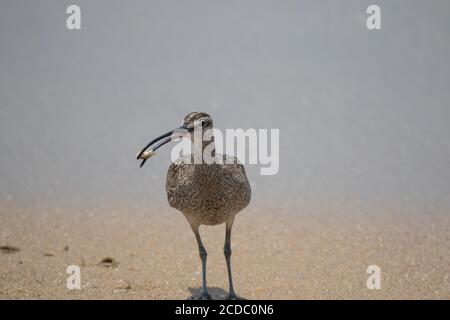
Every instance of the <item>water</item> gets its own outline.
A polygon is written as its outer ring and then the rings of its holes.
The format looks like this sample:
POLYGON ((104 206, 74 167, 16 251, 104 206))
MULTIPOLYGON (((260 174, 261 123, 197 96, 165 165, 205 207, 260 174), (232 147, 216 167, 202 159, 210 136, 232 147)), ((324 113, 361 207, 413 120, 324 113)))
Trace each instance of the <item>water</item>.
POLYGON ((0 199, 44 202, 77 200, 96 203, 145 199, 158 204, 165 204, 164 186, 170 147, 161 152, 141 170, 134 156, 148 140, 179 125, 183 116, 190 111, 204 111, 212 115, 218 128, 280 128, 280 172, 274 176, 260 176, 258 166, 246 166, 253 188, 253 204, 293 207, 301 204, 342 207, 350 205, 398 208, 404 211, 447 211, 450 206, 450 108, 450 40, 450 3, 446 1, 377 1, 382 10, 382 31, 368 31, 365 25, 367 1, 260 1, 129 1, 77 1, 82 11, 82 31, 68 31, 65 26, 67 3, 59 1, 1 1, 0 7, 0 199))

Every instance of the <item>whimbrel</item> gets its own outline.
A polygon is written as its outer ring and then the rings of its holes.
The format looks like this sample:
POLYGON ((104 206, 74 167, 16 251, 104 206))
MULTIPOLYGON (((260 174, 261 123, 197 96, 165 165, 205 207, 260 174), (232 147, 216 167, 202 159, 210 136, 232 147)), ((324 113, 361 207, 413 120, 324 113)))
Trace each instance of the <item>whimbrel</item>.
MULTIPOLYGON (((251 189, 243 166, 232 156, 215 154, 214 146, 214 136, 208 141, 201 140, 200 144, 194 143, 194 153, 183 156, 170 165, 167 175, 166 184, 166 189, 169 205, 181 211, 188 221, 196 238, 202 265, 202 288, 198 299, 211 299, 206 286, 206 266, 207 252, 202 242, 199 232, 200 225, 216 225, 226 223, 224 251, 228 271, 229 289, 227 299, 238 299, 233 287, 230 257, 231 257, 231 232, 235 216, 239 212, 249 204, 251 196, 251 189), (203 160, 203 154, 207 150, 213 158, 222 161, 208 161, 209 165, 204 161, 194 161, 198 159, 203 160)), ((200 112, 192 112, 185 116, 182 126, 174 130, 168 132, 153 140, 138 154, 137 159, 142 160, 141 168, 147 159, 153 155, 157 149, 174 139, 183 136, 188 137, 194 142, 194 132, 200 132, 202 135, 213 128, 213 121, 208 114, 200 112)))

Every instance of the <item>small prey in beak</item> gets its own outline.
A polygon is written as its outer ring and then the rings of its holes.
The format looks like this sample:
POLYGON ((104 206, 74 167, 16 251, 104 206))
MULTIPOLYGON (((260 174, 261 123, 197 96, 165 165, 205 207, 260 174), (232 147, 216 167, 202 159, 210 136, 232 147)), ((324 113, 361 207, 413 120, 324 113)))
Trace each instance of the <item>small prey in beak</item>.
POLYGON ((148 150, 144 151, 140 156, 138 153, 138 158, 136 159, 141 160, 146 160, 150 158, 151 157, 156 154, 156 152, 152 150, 148 150))
POLYGON ((144 147, 137 155, 137 160, 142 160, 140 167, 142 167, 149 158, 156 154, 156 150, 162 146, 166 144, 172 140, 184 136, 186 136, 189 131, 192 131, 192 129, 189 129, 183 126, 182 126, 174 130, 168 132, 160 136, 153 140, 144 147), (152 148, 148 150, 151 146, 152 148))

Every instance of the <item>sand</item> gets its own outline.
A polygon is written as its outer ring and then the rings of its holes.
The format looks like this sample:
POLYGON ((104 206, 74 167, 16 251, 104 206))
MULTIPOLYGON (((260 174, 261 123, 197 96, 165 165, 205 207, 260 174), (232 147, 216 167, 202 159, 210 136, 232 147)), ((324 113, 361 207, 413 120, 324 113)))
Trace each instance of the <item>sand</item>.
MULTIPOLYGON (((450 221, 444 216, 408 215, 385 211, 378 214, 323 212, 312 210, 261 210, 251 207, 237 216, 232 237, 234 278, 237 294, 249 299, 450 299, 450 221), (366 286, 368 265, 378 265, 381 270, 381 290, 369 290, 366 286)), ((0 299, 186 299, 198 292, 201 284, 201 269, 195 239, 183 215, 164 206, 160 208, 147 208, 132 204, 92 208, 80 206, 75 207, 33 206, 6 202, 0 204, 0 299), (81 290, 68 290, 66 286, 68 265, 79 265, 81 272, 81 290)), ((225 296, 228 284, 223 253, 224 225, 215 227, 202 227, 201 231, 208 253, 208 287, 213 298, 220 299, 225 296)))

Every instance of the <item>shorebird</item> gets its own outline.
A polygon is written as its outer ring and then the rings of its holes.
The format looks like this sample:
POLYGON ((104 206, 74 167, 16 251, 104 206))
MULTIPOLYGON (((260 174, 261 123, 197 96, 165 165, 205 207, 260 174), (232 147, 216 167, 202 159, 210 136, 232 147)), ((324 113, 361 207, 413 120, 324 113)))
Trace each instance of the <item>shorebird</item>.
POLYGON ((200 225, 216 225, 226 223, 224 251, 228 271, 229 289, 226 299, 239 299, 234 290, 232 278, 231 263, 231 232, 235 216, 239 212, 249 204, 251 197, 251 189, 243 166, 234 156, 215 154, 213 135, 208 141, 201 139, 200 143, 194 141, 194 132, 200 132, 202 138, 206 131, 213 129, 213 120, 208 114, 201 112, 192 112, 185 116, 182 126, 158 137, 145 146, 137 155, 137 160, 142 160, 141 167, 155 152, 159 148, 172 140, 187 136, 194 144, 194 150, 192 154, 180 157, 169 166, 166 182, 166 189, 169 205, 183 213, 190 225, 197 241, 202 267, 202 287, 198 299, 211 299, 206 286, 206 266, 207 252, 202 242, 199 230, 200 225), (203 154, 207 151, 216 161, 206 163, 203 159, 203 154), (195 159, 200 159, 201 164, 195 159))

